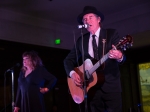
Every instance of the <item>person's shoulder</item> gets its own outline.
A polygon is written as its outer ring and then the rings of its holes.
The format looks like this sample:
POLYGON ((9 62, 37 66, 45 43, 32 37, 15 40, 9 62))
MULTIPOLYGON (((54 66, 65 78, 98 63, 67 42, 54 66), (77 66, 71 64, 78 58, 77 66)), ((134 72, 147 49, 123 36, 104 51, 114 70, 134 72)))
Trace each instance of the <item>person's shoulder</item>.
POLYGON ((90 35, 89 31, 87 34, 86 32, 83 36, 83 37, 88 36, 90 35))
POLYGON ((107 34, 118 34, 118 33, 117 29, 111 28, 106 28, 108 29, 104 29, 102 30, 106 30, 107 34))
MULTIPOLYGON (((84 34, 83 33, 83 37, 89 36, 91 34, 88 32, 84 34)), ((82 34, 79 38, 80 40, 82 38, 82 34)))
POLYGON ((40 70, 47 69, 43 66, 37 66, 36 69, 38 70, 40 70))
POLYGON ((38 66, 36 69, 37 72, 48 72, 48 70, 43 64, 42 66, 38 66))
MULTIPOLYGON (((91 36, 90 35, 89 31, 88 33, 83 34, 83 38, 86 38, 87 36, 91 36)), ((76 40, 79 41, 82 39, 82 35, 76 40)))

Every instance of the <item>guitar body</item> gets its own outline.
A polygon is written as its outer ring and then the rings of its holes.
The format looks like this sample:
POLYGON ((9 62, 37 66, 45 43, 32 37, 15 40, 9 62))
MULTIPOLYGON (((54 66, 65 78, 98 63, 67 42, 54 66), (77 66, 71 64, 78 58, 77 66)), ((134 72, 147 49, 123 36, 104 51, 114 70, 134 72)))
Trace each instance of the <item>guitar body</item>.
MULTIPOLYGON (((88 71, 89 75, 87 76, 90 76, 88 80, 86 80, 86 92, 90 94, 87 95, 89 95, 88 99, 91 100, 93 95, 95 94, 96 89, 104 83, 105 79, 104 74, 102 72, 105 66, 104 64, 106 63, 104 63, 109 57, 109 52, 103 56, 99 61, 92 60, 92 62, 90 59, 86 59, 84 62, 85 67, 85 71, 88 71), (90 92, 89 90, 90 88, 90 92)), ((81 87, 76 85, 73 80, 72 78, 67 78, 68 82, 68 84, 70 91, 72 97, 75 102, 75 103, 79 104, 83 102, 84 98, 84 90, 83 86, 81 87)), ((126 50, 126 46, 127 48, 131 46, 132 46, 133 40, 132 42, 132 37, 130 35, 126 35, 126 37, 123 37, 118 43, 115 47, 118 49, 120 48, 121 49, 126 50)), ((83 65, 82 65, 79 67, 74 68, 74 69, 76 72, 80 77, 82 81, 83 82, 84 82, 83 65)))
MULTIPOLYGON (((74 101, 79 104, 84 100, 84 88, 76 85, 73 80, 72 78, 68 78, 67 81, 68 79, 68 84, 70 91, 71 94, 74 101)), ((95 71, 91 76, 90 80, 86 81, 87 86, 86 87, 86 91, 88 92, 90 88, 94 86, 95 85, 96 85, 98 78, 97 80, 97 75, 95 71)), ((84 82, 83 66, 84 65, 82 65, 79 67, 74 69, 78 75, 79 75, 83 82, 84 82)), ((87 59, 84 61, 85 65, 85 70, 89 70, 90 69, 93 67, 93 64, 91 60, 89 59, 87 59)))

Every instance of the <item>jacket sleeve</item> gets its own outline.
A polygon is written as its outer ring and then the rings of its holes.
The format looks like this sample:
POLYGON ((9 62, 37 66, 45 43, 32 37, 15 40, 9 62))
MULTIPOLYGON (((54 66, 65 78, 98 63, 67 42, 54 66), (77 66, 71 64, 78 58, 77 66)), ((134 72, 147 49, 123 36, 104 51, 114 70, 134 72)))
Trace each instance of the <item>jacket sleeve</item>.
MULTIPOLYGON (((124 37, 119 37, 119 35, 117 31, 118 30, 113 29, 111 30, 109 31, 112 32, 110 31, 115 32, 113 33, 112 42, 113 45, 118 45, 118 44, 123 38, 124 37)), ((119 49, 122 53, 123 54, 123 58, 121 62, 119 62, 119 64, 123 64, 126 59, 126 57, 124 53, 123 48, 122 50, 119 46, 118 51, 119 49)))
POLYGON ((46 86, 49 90, 53 88, 55 85, 57 81, 57 78, 52 74, 44 67, 40 67, 41 71, 40 69, 41 74, 43 74, 44 81, 45 79, 48 83, 47 82, 46 86))
POLYGON ((81 43, 80 44, 81 40, 80 39, 82 38, 79 38, 74 46, 74 47, 67 56, 64 60, 64 67, 68 76, 69 77, 70 72, 75 69, 74 68, 76 65, 77 67, 77 63, 79 59, 81 56, 80 48, 79 47, 81 43))

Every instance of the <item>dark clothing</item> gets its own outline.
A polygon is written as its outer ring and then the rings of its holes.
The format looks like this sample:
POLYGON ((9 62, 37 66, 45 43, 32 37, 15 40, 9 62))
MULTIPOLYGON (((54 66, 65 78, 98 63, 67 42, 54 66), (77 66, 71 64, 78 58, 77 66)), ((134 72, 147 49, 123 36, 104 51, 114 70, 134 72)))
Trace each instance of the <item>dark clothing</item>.
POLYGON ((19 107, 21 111, 22 112, 45 112, 44 102, 43 95, 40 91, 40 88, 44 88, 45 86, 45 81, 48 81, 46 87, 50 90, 55 85, 56 81, 56 77, 51 74, 43 67, 38 67, 33 71, 26 77, 25 77, 23 72, 20 72, 20 74, 18 80, 18 87, 17 94, 16 98, 15 107, 19 107))
MULTIPOLYGON (((105 82, 97 89, 100 89, 106 93, 111 93, 115 92, 118 93, 118 91, 121 95, 121 87, 120 78, 119 63, 118 61, 114 59, 110 59, 108 58, 105 63, 105 65, 103 71, 103 72, 105 76, 105 82)), ((100 33, 98 47, 98 51, 99 59, 103 58, 102 57, 103 50, 103 46, 102 39, 106 39, 105 54, 109 52, 110 49, 112 49, 112 45, 117 45, 120 40, 120 38, 117 31, 114 29, 102 29, 101 27, 100 33)), ((76 44, 76 47, 74 47, 65 59, 64 61, 64 65, 67 75, 69 76, 70 71, 75 69, 73 68, 76 67, 77 63, 77 59, 75 58, 78 56, 78 58, 82 58, 82 37, 79 37, 76 44), (77 56, 76 55, 76 50, 77 52, 77 56)), ((86 33, 88 34, 83 35, 83 40, 84 46, 83 44, 84 52, 84 58, 86 61, 87 57, 88 59, 92 59, 93 58, 89 55, 88 50, 89 41, 90 33, 86 33)), ((119 100, 119 103, 121 103, 121 100, 119 100)), ((104 111, 100 111, 98 112, 102 112, 104 111)), ((92 112, 94 112, 93 110, 92 112)), ((95 112, 97 112, 96 110, 95 112)))
POLYGON ((121 100, 122 102, 121 93, 119 92, 110 92, 106 93, 101 90, 97 90, 97 91, 93 99, 90 103, 91 112, 117 112, 121 112, 122 108, 122 104, 121 100), (106 110, 107 107, 107 111, 106 110))

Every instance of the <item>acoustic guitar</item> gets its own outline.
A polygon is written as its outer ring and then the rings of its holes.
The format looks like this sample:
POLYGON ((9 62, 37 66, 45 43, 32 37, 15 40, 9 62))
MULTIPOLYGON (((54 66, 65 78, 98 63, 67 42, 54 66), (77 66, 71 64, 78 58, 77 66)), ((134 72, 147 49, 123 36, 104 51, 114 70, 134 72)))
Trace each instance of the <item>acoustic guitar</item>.
MULTIPOLYGON (((96 71, 109 57, 109 52, 106 54, 98 61, 93 65, 93 63, 90 59, 86 59, 84 62, 85 71, 84 73, 83 70, 83 63, 81 66, 77 67, 74 68, 75 72, 79 75, 82 81, 83 82, 85 81, 83 80, 86 79, 86 83, 87 83, 86 88, 86 92, 88 92, 90 88, 94 86, 99 82, 103 83, 104 80, 102 79, 105 77, 102 77, 98 78, 96 71), (86 77, 86 78, 85 77, 84 79, 84 74, 85 72, 86 77)), ((75 103, 79 104, 83 102, 84 100, 84 90, 83 86, 78 86, 75 84, 73 79, 68 77, 67 79, 70 92, 71 95, 75 103)), ((127 35, 121 39, 115 47, 118 49, 126 50, 126 48, 130 48, 128 47, 132 46, 133 40, 131 36, 129 35, 127 35)))

